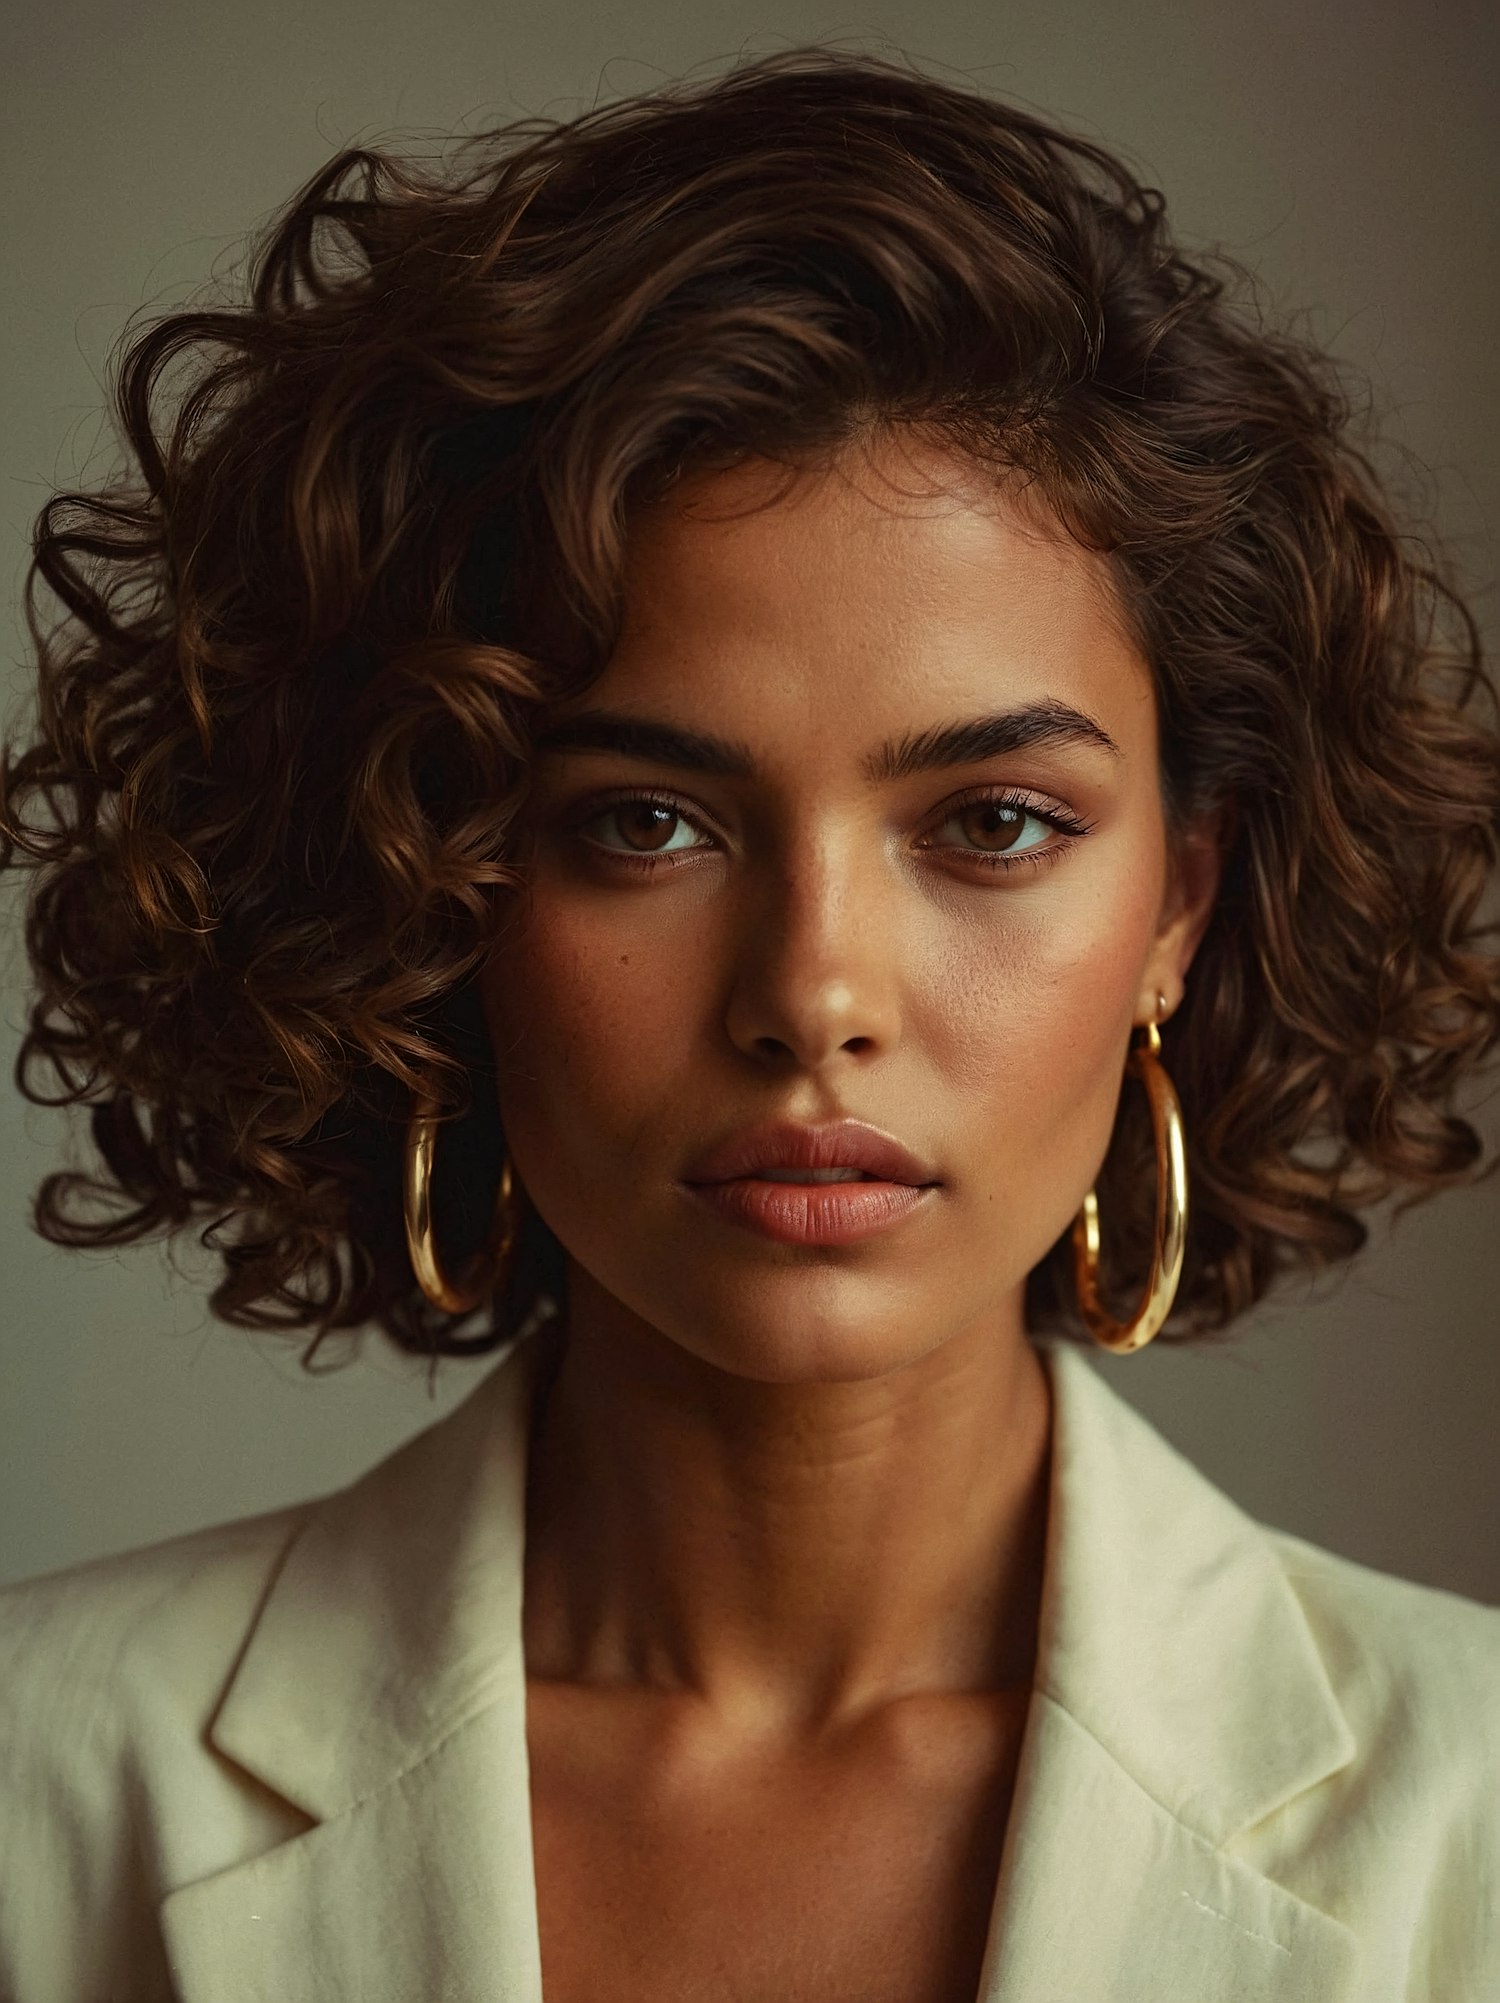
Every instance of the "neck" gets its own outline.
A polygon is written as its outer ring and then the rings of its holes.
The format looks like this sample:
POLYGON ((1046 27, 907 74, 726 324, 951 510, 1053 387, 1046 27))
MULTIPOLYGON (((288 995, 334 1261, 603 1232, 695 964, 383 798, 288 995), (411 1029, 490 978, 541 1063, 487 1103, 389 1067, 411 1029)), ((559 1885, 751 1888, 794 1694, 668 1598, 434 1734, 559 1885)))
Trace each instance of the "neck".
POLYGON ((535 1421, 528 1483, 524 1634, 528 1676, 694 1696, 725 1722, 786 1733, 823 1729, 907 1696, 1022 1690, 1034 1674, 1045 1533, 1051 1410, 1046 1370, 1015 1319, 959 1332, 908 1367, 873 1380, 767 1384, 718 1369, 652 1329, 586 1281, 570 1290, 570 1311, 535 1421))

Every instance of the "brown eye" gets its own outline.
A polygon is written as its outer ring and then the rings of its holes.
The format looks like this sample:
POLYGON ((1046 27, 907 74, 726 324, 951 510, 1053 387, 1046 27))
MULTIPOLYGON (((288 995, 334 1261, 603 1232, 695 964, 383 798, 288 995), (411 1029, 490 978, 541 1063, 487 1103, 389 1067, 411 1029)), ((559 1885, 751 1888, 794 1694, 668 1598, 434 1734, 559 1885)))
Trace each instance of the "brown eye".
POLYGON ((669 855, 704 846, 693 823, 669 801, 642 795, 615 800, 582 826, 593 845, 617 856, 669 855))
POLYGON ((987 800, 974 802, 958 810, 952 817, 961 827, 966 838, 979 848, 991 851, 1002 851, 1013 846, 1030 817, 1025 810, 1004 801, 987 800))
POLYGON ((615 822, 631 846, 644 851, 658 850, 664 846, 680 816, 673 810, 648 801, 625 802, 611 810, 615 822))

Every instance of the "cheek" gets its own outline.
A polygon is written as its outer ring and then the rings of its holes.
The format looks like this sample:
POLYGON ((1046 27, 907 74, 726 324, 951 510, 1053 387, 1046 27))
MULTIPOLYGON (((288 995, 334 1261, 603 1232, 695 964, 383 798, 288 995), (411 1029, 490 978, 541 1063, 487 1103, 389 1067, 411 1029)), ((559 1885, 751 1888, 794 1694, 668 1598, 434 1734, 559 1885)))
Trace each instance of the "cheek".
POLYGON ((498 949, 486 982, 486 1005, 497 1059, 501 1108, 508 1132, 525 1133, 536 1147, 566 1149, 573 1138, 610 1152, 625 1151, 646 1107, 663 1105, 666 1081, 680 1073, 683 1049, 700 1006, 686 956, 655 953, 641 939, 638 928, 602 922, 586 908, 536 901, 529 925, 498 949))
POLYGON ((1014 1207, 1021 1184, 1039 1201, 1054 1191, 1060 1227, 1096 1172, 1113 1127, 1129 1036, 1158 910, 1158 886, 1149 866, 1078 874, 1067 896, 1035 901, 1033 918, 1017 898, 1003 922, 947 934, 935 976, 918 985, 927 1022, 922 1034, 971 1130, 970 1154, 992 1199, 1014 1207))

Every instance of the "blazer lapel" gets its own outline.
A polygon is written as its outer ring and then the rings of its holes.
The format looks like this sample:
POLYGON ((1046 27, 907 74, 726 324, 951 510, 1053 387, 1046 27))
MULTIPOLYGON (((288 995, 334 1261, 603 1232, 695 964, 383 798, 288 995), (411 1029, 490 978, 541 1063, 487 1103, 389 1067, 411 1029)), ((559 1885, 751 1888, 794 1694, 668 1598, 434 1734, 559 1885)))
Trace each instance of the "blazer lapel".
POLYGON ((169 1894, 161 1910, 176 1994, 186 2003, 407 2003, 439 1997, 450 2003, 541 2003, 541 1972, 532 1882, 523 1718, 506 1698, 488 1706, 414 1767, 353 1807, 255 1859, 169 1894))
MULTIPOLYGON (((208 1734, 214 1750, 307 1815, 307 1832, 167 1896, 161 1919, 181 2003, 400 2003, 435 1994, 449 2003, 542 2003, 526 1748, 522 1613, 527 1428, 541 1343, 519 1340, 466 1403, 353 1486, 313 1508, 269 1593, 208 1734)), ((1235 1856, 1235 1836, 1351 1760, 1356 1749, 1299 1605, 1259 1527, 1142 1420, 1069 1342, 1043 1342, 1054 1401, 1050 1513, 1038 1665, 977 2003, 1160 2003, 1160 1998, 1234 1998, 1236 2003, 1353 2003, 1358 1949, 1350 1930, 1235 1856)))
POLYGON ((1236 2003, 1340 2003, 1356 1996, 1357 1944, 1347 1928, 1202 1839, 1160 1805, 1052 1698, 1034 1695, 1017 1791, 1025 1812, 1009 1829, 979 1996, 981 2003, 1162 2003, 1162 1999, 1229 1999, 1236 2003))
POLYGON ((1050 1510, 1038 1663, 981 1980, 979 2003, 1156 2003, 1162 1998, 1232 1997, 1240 2003, 1338 2003, 1355 1995, 1359 1948, 1351 1930, 1234 1856, 1234 1836, 1349 1762, 1357 1750, 1300 1606, 1260 1528, 1112 1391, 1073 1344, 1040 1343, 1053 1385, 1054 1417, 1050 1510))
POLYGON ((541 2003, 540 1955, 534 1893, 521 1619, 526 1437, 539 1344, 516 1342, 468 1401, 351 1487, 315 1506, 273 1585, 208 1733, 214 1749, 304 1811, 313 1825, 302 1835, 166 1896, 160 1913, 174 1980, 183 2003, 400 2003, 437 1995, 451 2003, 541 2003))

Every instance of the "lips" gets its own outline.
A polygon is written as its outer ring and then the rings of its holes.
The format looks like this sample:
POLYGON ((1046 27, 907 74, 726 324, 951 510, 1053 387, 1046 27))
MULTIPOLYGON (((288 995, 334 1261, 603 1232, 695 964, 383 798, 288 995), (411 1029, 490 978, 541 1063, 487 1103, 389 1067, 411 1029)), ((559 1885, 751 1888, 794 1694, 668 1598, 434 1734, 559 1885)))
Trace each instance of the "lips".
POLYGON ((891 1135, 863 1121, 847 1119, 816 1125, 779 1121, 741 1130, 693 1159, 683 1179, 694 1186, 758 1177, 770 1171, 850 1169, 879 1181, 921 1187, 937 1182, 933 1168, 891 1135))

